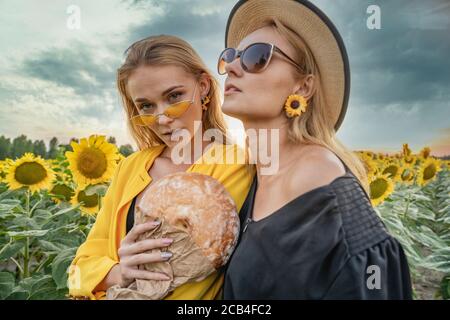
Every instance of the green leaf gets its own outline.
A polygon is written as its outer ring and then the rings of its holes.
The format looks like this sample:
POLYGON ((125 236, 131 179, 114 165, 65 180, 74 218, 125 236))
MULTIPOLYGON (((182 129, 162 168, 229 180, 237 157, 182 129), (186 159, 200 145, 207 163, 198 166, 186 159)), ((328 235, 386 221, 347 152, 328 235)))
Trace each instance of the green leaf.
POLYGON ((11 294, 15 285, 15 278, 13 274, 8 272, 0 272, 0 299, 4 299, 5 298, 11 294))
POLYGON ((13 209, 19 206, 18 204, 0 204, 0 214, 10 213, 13 209))
POLYGON ((78 209, 80 205, 78 203, 76 206, 72 206, 67 208, 65 208, 54 213, 52 217, 53 219, 57 217, 68 213, 72 211, 74 211, 78 209))
MULTIPOLYGON (((21 203, 21 201, 17 199, 11 198, 5 198, 0 201, 0 206, 3 205, 20 205, 21 203)), ((5 194, 2 195, 5 196, 5 194)))
POLYGON ((27 300, 29 296, 29 293, 26 291, 20 290, 22 291, 14 291, 9 295, 4 299, 6 300, 27 300))
POLYGON ((38 243, 41 248, 48 252, 59 252, 67 248, 64 244, 58 243, 53 243, 49 241, 43 240, 38 240, 38 243))
POLYGON ((52 213, 48 210, 41 209, 37 209, 34 213, 33 218, 39 225, 42 225, 52 218, 52 213))
POLYGON ((18 226, 22 229, 30 229, 34 230, 39 229, 39 224, 32 218, 30 218, 26 216, 21 215, 16 217, 12 220, 11 224, 15 226, 18 226))
POLYGON ((66 289, 58 290, 55 285, 52 286, 44 287, 33 293, 29 298, 29 300, 60 300, 67 299, 66 295, 69 291, 66 289))
POLYGON ((444 276, 441 282, 440 286, 443 299, 448 300, 450 299, 450 275, 448 276, 444 276))
POLYGON ((32 300, 39 300, 50 299, 50 295, 55 294, 53 293, 57 291, 56 285, 53 279, 50 275, 45 275, 38 278, 34 281, 32 285, 29 299, 32 300))
POLYGON ((101 197, 105 196, 106 192, 108 188, 108 185, 100 184, 96 185, 92 185, 88 186, 85 190, 85 194, 88 196, 95 195, 93 194, 97 194, 101 197))
POLYGON ((48 232, 50 230, 28 230, 26 231, 21 231, 17 232, 13 231, 6 232, 7 235, 15 239, 18 239, 30 237, 40 237, 45 236, 48 232))
POLYGON ((86 238, 80 239, 79 238, 74 236, 70 237, 64 236, 66 235, 57 234, 55 237, 51 238, 51 242, 56 243, 60 243, 60 244, 70 248, 74 247, 78 247, 85 239, 86 238))
POLYGON ((67 282, 68 276, 67 271, 70 265, 74 258, 75 254, 77 248, 71 248, 62 251, 57 255, 53 261, 52 266, 52 275, 54 280, 57 285, 57 289, 67 288, 67 282))
POLYGON ((9 243, 4 246, 0 251, 0 261, 3 260, 7 260, 12 257, 13 257, 24 247, 25 243, 22 241, 18 241, 10 243, 9 243))

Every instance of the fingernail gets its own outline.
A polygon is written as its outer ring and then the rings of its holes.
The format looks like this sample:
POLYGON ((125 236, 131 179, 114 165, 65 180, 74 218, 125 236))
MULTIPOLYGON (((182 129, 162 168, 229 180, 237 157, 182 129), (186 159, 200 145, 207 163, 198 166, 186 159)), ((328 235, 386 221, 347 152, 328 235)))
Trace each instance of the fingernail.
POLYGON ((162 252, 161 255, 162 258, 165 259, 170 259, 168 258, 172 257, 172 253, 168 252, 162 252))
POLYGON ((153 221, 149 223, 151 224, 149 225, 154 226, 158 226, 160 223, 160 221, 153 221))
POLYGON ((163 243, 166 244, 171 244, 173 241, 173 239, 167 238, 165 239, 163 239, 163 243))

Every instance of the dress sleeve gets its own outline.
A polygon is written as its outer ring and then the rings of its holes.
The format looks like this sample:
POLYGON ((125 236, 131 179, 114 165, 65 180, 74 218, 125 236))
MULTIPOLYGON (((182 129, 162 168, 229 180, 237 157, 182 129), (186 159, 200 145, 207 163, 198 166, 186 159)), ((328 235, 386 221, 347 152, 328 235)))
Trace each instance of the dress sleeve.
POLYGON ((406 257, 402 248, 396 239, 392 237, 388 237, 387 239, 349 258, 337 275, 324 297, 326 299, 378 300, 385 299, 393 300, 406 299, 412 299, 412 293, 409 269, 406 257))
POLYGON ((88 297, 91 299, 98 299, 106 294, 102 291, 94 293, 93 291, 98 284, 102 281, 114 265, 118 263, 108 253, 110 238, 109 229, 113 213, 112 205, 117 183, 117 178, 121 165, 122 161, 116 169, 110 185, 102 201, 102 206, 97 216, 96 220, 85 241, 78 249, 69 269, 69 295, 75 297, 88 297))

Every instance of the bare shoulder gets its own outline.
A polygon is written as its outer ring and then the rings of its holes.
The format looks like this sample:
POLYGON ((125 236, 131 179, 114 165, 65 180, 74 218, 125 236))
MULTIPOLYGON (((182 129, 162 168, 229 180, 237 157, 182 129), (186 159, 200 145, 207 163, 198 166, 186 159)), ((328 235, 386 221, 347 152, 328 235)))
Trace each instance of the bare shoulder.
POLYGON ((345 168, 341 160, 332 152, 326 148, 321 146, 308 146, 304 153, 302 155, 293 169, 290 178, 291 181, 290 186, 296 190, 300 190, 304 193, 309 191, 329 184, 337 178, 346 174, 345 168))

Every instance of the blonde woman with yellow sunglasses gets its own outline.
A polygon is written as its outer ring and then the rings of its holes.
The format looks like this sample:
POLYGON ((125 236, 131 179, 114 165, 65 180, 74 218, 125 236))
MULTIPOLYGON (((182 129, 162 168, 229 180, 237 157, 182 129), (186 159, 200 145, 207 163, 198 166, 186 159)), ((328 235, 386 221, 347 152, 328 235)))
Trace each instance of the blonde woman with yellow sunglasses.
MULTIPOLYGON (((125 63, 118 69, 117 82, 131 133, 140 150, 129 156, 120 163, 113 178, 96 221, 85 242, 80 246, 72 263, 72 272, 69 279, 71 296, 93 299, 104 299, 108 288, 115 286, 126 287, 136 279, 155 280, 168 280, 166 275, 139 269, 138 265, 167 261, 170 256, 155 253, 145 254, 150 250, 170 246, 172 239, 137 240, 139 236, 155 227, 152 223, 134 225, 134 205, 150 184, 170 174, 177 172, 194 172, 209 175, 221 182, 233 199, 239 212, 249 190, 255 171, 253 166, 242 164, 205 164, 202 160, 211 152, 236 152, 237 146, 203 140, 203 152, 197 160, 192 149, 192 163, 174 163, 171 154, 176 144, 173 137, 177 132, 185 131, 193 138, 199 129, 203 133, 209 129, 214 129, 226 136, 226 126, 220 107, 220 93, 218 84, 198 55, 188 43, 176 37, 163 35, 150 37, 137 42, 128 49, 125 63), (201 120, 201 127, 196 129, 195 122, 201 120)), ((224 277, 218 270, 202 281, 184 284, 172 291, 165 299, 214 299, 220 296, 224 277)))

